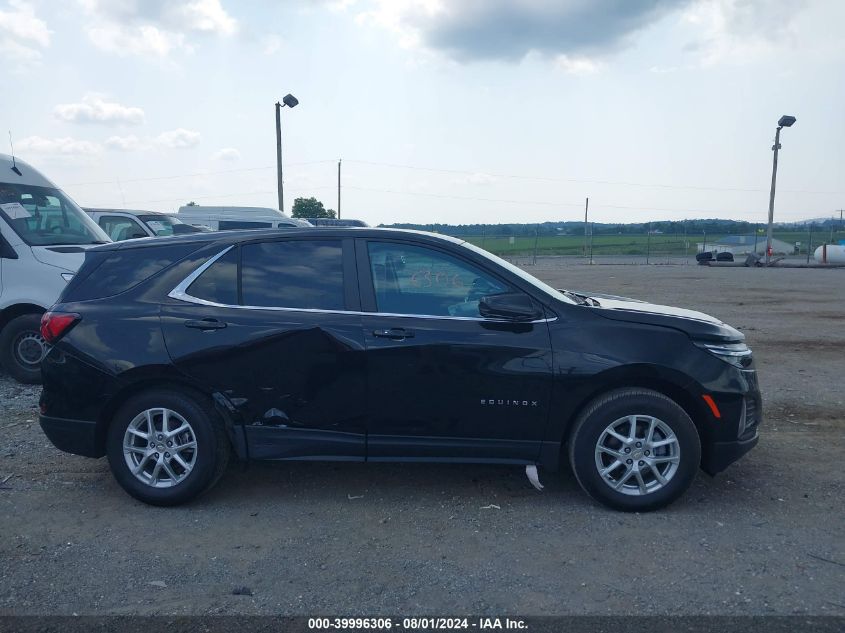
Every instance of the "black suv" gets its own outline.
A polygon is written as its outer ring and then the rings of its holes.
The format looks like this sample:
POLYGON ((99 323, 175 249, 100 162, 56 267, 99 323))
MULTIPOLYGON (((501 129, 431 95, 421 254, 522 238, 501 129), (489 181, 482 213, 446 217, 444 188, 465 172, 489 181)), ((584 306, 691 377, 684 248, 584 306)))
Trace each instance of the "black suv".
POLYGON ((640 511, 663 507, 687 490, 699 467, 714 475, 756 445, 761 401, 751 355, 740 332, 705 314, 609 296, 555 290, 510 264, 464 241, 418 232, 362 228, 218 232, 110 244, 87 251, 84 264, 42 322, 43 337, 53 346, 42 365, 41 427, 61 450, 92 457, 107 455, 115 477, 131 496, 156 505, 178 505, 210 488, 231 459, 471 462, 523 465, 536 485, 536 465, 554 471, 567 458, 580 484, 593 497, 616 509, 640 511))

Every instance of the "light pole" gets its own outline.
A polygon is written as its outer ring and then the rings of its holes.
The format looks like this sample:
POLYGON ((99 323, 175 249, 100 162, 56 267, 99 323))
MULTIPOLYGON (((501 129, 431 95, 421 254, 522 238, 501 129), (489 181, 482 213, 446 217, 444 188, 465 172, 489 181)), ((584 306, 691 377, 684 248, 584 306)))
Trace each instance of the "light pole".
POLYGON ((796 121, 795 116, 784 115, 779 119, 774 144, 772 147, 774 153, 773 158, 773 166, 770 195, 767 235, 766 254, 766 265, 769 265, 772 252, 773 217, 777 169, 778 153, 781 146, 779 140, 782 127, 791 127, 796 121))
POLYGON ((275 107, 276 139, 277 167, 277 181, 279 210, 284 212, 283 180, 282 157, 281 128, 281 108, 285 106, 292 108, 299 104, 298 100, 291 94, 287 94, 282 100, 282 103, 276 102, 275 107))

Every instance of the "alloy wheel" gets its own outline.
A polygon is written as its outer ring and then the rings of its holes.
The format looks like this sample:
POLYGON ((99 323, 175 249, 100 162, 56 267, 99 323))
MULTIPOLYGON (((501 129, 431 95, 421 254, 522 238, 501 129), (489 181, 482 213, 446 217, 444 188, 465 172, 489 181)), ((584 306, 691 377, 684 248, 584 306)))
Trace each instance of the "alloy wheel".
POLYGON ((595 464, 603 481, 612 489, 626 495, 639 496, 650 494, 666 486, 677 473, 680 461, 680 443, 671 428, 664 421, 649 415, 630 415, 618 419, 608 425, 599 437, 595 447, 595 464))
POLYGON ((124 435, 123 446, 124 457, 127 465, 134 476, 146 485, 156 488, 165 488, 175 486, 184 480, 193 470, 197 457, 197 440, 193 429, 186 419, 175 411, 165 408, 152 408, 141 412, 130 422, 124 435))

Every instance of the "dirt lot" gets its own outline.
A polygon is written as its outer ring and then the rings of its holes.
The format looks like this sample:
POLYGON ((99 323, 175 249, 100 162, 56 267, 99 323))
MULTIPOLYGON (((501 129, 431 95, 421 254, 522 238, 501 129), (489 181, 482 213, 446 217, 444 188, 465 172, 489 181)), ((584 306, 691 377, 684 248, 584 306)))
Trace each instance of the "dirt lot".
POLYGON ((605 511, 582 494, 570 473, 544 476, 545 492, 534 491, 518 467, 277 463, 232 469, 214 491, 186 508, 160 509, 143 506, 123 493, 109 475, 105 461, 64 455, 51 446, 37 426, 37 389, 20 386, 0 374, 0 482, 0 614, 160 614, 383 614, 430 613, 609 614, 632 613, 705 614, 845 614, 845 505, 842 501, 845 328, 845 270, 706 269, 695 266, 564 266, 545 259, 528 270, 559 286, 614 293, 705 310, 744 330, 756 354, 765 398, 765 422, 759 447, 715 480, 701 474, 687 495, 668 510, 643 516, 605 511))

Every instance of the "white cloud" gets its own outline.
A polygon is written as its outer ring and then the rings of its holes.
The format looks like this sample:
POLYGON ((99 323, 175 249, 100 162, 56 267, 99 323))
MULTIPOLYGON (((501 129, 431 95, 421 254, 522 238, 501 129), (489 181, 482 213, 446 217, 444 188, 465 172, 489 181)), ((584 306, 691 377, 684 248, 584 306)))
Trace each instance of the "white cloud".
POLYGON ((79 123, 128 124, 134 125, 143 123, 145 118, 144 112, 140 107, 126 106, 116 102, 106 101, 103 96, 95 93, 88 93, 83 97, 81 102, 75 103, 59 104, 54 109, 54 115, 61 120, 79 123))
POLYGON ((42 57, 41 49, 49 46, 52 32, 48 28, 46 22, 36 16, 33 7, 20 0, 9 0, 8 10, 0 10, 0 52, 5 60, 27 65, 34 65, 41 61, 42 57))
POLYGON ((161 58, 166 58, 175 50, 181 49, 188 53, 193 52, 194 48, 186 43, 184 34, 165 31, 151 25, 145 25, 129 27, 111 23, 98 25, 87 28, 87 34, 94 45, 102 50, 122 56, 147 56, 151 55, 161 58))
POLYGON ((269 34, 262 39, 262 52, 266 55, 273 55, 281 49, 282 44, 282 40, 277 34, 269 34))
POLYGON ((201 133, 182 128, 178 128, 173 130, 167 131, 160 134, 154 139, 155 143, 163 147, 181 149, 196 147, 201 141, 201 133))
POLYGON ((109 149, 124 151, 132 151, 146 148, 150 144, 146 141, 141 139, 134 135, 130 135, 126 136, 110 136, 105 142, 105 146, 109 149))
POLYGON ((232 162, 240 160, 242 154, 235 148, 223 148, 212 154, 212 159, 216 160, 232 162))
POLYGON ((827 59, 845 54, 845 42, 836 28, 830 26, 842 23, 845 18, 845 3, 819 0, 694 0, 681 15, 680 26, 692 32, 691 40, 684 49, 692 54, 697 65, 706 67, 721 64, 748 64, 777 54, 793 56, 810 54, 827 59))
POLYGON ((46 138, 39 136, 31 136, 20 140, 16 144, 16 150, 22 154, 30 153, 34 154, 84 156, 97 154, 103 149, 98 143, 66 137, 56 138, 46 138))
POLYGON ((582 56, 559 55, 555 59, 555 65, 566 73, 576 75, 587 75, 594 74, 603 68, 603 63, 597 60, 582 56))
POLYGON ((237 21, 228 14, 222 6, 219 0, 197 0, 179 6, 177 2, 171 3, 172 10, 179 17, 183 27, 187 29, 217 33, 224 35, 233 35, 237 29, 237 21))
POLYGON ((166 58, 176 51, 191 53, 196 49, 189 39, 190 33, 202 33, 229 36, 237 32, 239 23, 224 8, 219 0, 78 0, 90 21, 85 28, 89 38, 98 48, 121 55, 150 56, 166 58))

